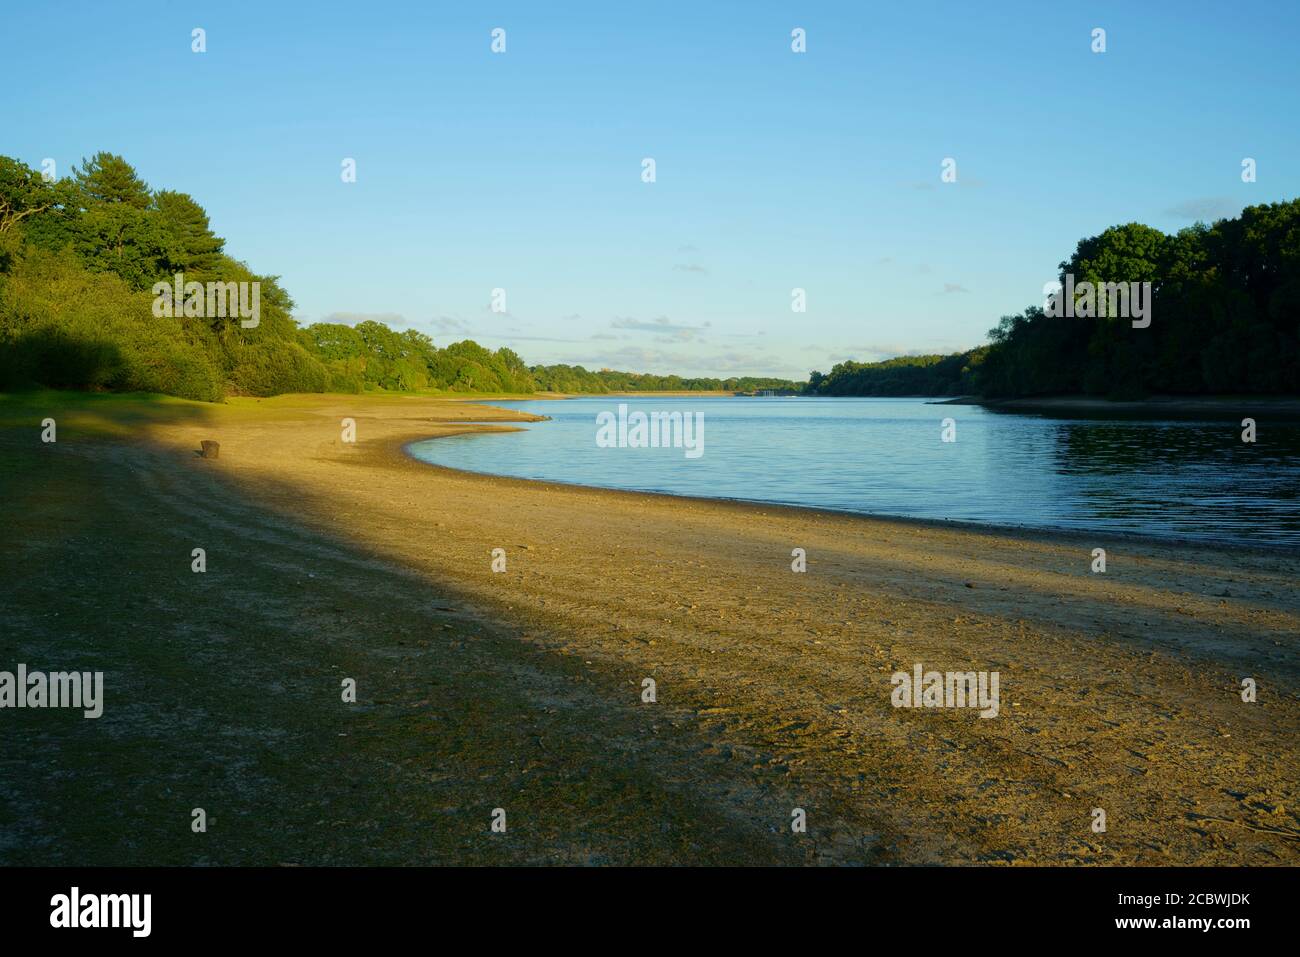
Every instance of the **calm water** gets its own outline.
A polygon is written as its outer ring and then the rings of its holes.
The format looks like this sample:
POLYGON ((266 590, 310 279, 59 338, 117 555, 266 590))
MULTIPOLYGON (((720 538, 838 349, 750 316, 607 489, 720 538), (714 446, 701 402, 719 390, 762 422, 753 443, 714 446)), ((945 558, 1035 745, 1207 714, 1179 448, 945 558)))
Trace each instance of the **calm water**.
POLYGON ((636 399, 601 397, 492 403, 552 417, 552 421, 527 424, 524 432, 458 436, 417 443, 410 451, 424 461, 471 471, 606 487, 811 506, 863 513, 1070 529, 1141 532, 1149 535, 1300 546, 1300 427, 1260 420, 1257 445, 1242 443, 1240 426, 1232 422, 1065 419, 989 412, 978 407, 933 405, 917 399, 662 397, 636 399), (597 448, 597 414, 622 403, 631 410, 703 412, 703 455, 688 459, 681 448, 597 448), (941 442, 941 419, 956 419, 957 441, 941 442))

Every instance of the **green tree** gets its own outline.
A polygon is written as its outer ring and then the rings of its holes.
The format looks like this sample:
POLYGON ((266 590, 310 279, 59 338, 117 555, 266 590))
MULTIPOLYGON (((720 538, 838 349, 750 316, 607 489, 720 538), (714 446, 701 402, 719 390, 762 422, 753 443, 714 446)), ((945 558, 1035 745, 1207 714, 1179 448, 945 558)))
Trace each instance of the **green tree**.
POLYGON ((224 240, 214 234, 210 227, 208 216, 204 209, 187 194, 163 189, 154 196, 159 222, 168 240, 169 256, 174 269, 201 274, 213 272, 221 262, 224 240))
POLYGON ((88 160, 83 158, 81 168, 73 168, 73 178, 84 197, 87 207, 96 203, 120 203, 143 210, 152 204, 148 186, 138 177, 134 168, 121 157, 110 153, 101 151, 88 160))

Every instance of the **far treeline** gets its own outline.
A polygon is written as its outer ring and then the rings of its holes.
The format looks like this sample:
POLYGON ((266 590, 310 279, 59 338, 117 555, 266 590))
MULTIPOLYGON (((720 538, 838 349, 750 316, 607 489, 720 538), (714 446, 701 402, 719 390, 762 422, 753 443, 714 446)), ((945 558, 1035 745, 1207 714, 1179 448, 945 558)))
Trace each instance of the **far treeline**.
POLYGON ((288 392, 445 391, 483 393, 689 391, 768 391, 825 395, 982 395, 991 397, 1083 393, 1130 399, 1150 393, 1296 392, 1300 383, 1300 201, 1247 208, 1239 218, 1191 227, 1171 236, 1138 223, 1115 227, 1081 243, 1060 269, 1077 283, 1152 283, 1151 324, 1135 329, 1126 317, 1053 318, 1037 306, 1001 320, 985 346, 960 354, 904 357, 873 363, 840 362, 827 374, 813 372, 808 383, 761 377, 683 378, 559 365, 529 366, 509 348, 490 350, 468 339, 438 348, 429 336, 376 323, 299 325, 292 317, 293 302, 274 276, 260 275, 226 254, 202 207, 187 193, 150 189, 123 158, 103 151, 52 183, 20 161, 0 155, 0 390, 30 387, 155 392, 213 402, 233 394, 264 396, 288 392), (157 314, 154 287, 178 275, 199 284, 259 283, 259 316, 252 328, 227 316, 193 316, 157 314))
POLYGON ((896 358, 879 363, 837 363, 828 375, 813 371, 806 392, 822 395, 977 395, 989 397, 1083 394, 1131 400, 1153 394, 1300 393, 1300 200, 1245 208, 1239 217, 1188 227, 1173 235, 1133 222, 1081 241, 1070 259, 1060 264, 1060 282, 1072 275, 1072 284, 1150 283, 1149 325, 1140 329, 1122 315, 1082 318, 1049 315, 1037 304, 1018 315, 1005 316, 988 334, 989 344, 964 353, 896 358))

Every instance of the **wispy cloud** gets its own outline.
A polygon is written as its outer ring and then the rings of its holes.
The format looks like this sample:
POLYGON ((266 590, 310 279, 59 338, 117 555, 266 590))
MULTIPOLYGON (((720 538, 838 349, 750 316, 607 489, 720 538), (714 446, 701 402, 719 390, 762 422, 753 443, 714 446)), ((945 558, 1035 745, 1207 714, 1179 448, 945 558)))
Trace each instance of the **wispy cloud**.
POLYGON ((649 321, 626 317, 616 317, 611 323, 611 328, 659 334, 661 341, 689 341, 696 338, 710 324, 706 322, 703 326, 682 325, 674 323, 665 316, 661 316, 649 321))
MULTIPOLYGON (((959 345, 945 340, 930 340, 933 344, 926 348, 916 348, 894 342, 872 343, 820 350, 830 363, 849 361, 868 363, 906 356, 935 355, 948 355, 969 349, 970 345, 959 345)), ((819 351, 819 347, 809 346, 805 350, 811 352, 819 351)))
POLYGON ((664 374, 675 373, 690 376, 769 375, 799 379, 807 375, 807 370, 790 363, 788 359, 767 354, 732 351, 696 354, 683 351, 658 349, 635 346, 627 346, 568 360, 571 364, 580 364, 590 368, 608 368, 664 374))
POLYGON ((443 333, 450 333, 457 332, 464 333, 469 332, 470 328, 467 324, 458 319, 444 315, 442 315, 429 321, 429 325, 438 332, 443 333))
POLYGON ((1163 215, 1182 220, 1212 222, 1221 219, 1236 216, 1243 208, 1242 204, 1224 196, 1187 199, 1164 210, 1163 215))
POLYGON ((581 342, 582 340, 573 338, 523 335, 512 332, 506 335, 486 334, 483 338, 494 338, 509 342, 520 341, 543 342, 563 343, 570 344, 581 342))

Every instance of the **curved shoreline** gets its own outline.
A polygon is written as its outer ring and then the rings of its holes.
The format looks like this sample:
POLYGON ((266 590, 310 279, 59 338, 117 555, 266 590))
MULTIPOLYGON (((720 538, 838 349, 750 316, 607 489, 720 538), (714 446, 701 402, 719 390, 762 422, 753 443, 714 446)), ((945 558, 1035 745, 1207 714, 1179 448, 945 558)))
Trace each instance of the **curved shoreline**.
POLYGON ((395 440, 398 452, 404 457, 423 466, 465 476, 559 487, 567 487, 632 496, 648 496, 746 508, 781 509, 822 515, 857 518, 867 521, 926 528, 949 529, 1008 537, 1020 535, 1037 541, 1062 540, 1095 546, 1099 540, 1139 545, 1191 548, 1211 548, 1248 554, 1293 554, 1296 547, 1285 543, 1249 543, 1171 535, 1166 536, 1127 530, 1095 530, 1029 525, 1017 525, 956 519, 938 519, 831 508, 824 506, 774 502, 769 500, 696 495, 645 489, 627 489, 554 479, 530 478, 453 467, 420 459, 409 450, 412 445, 455 435, 523 431, 522 428, 471 428, 406 440, 395 440))

